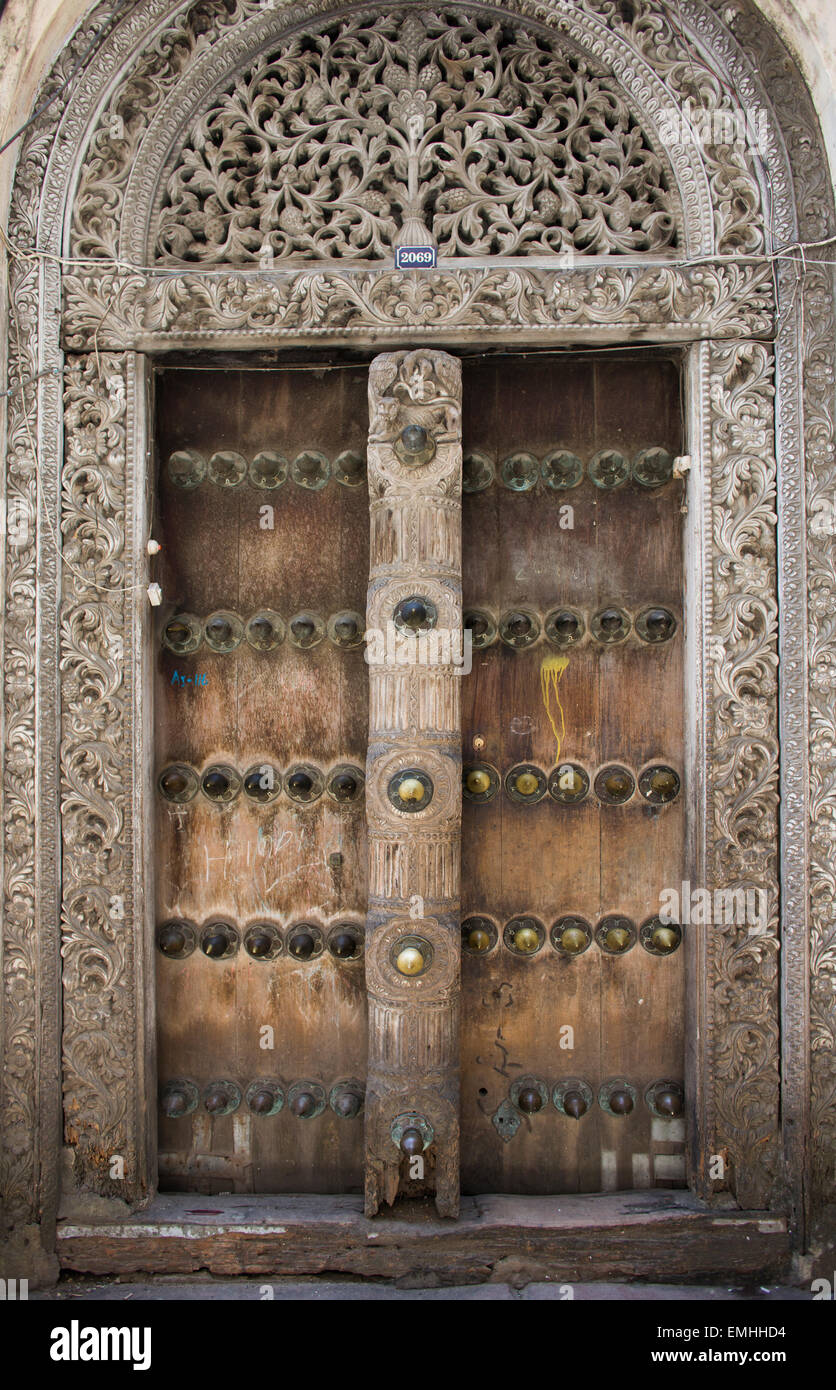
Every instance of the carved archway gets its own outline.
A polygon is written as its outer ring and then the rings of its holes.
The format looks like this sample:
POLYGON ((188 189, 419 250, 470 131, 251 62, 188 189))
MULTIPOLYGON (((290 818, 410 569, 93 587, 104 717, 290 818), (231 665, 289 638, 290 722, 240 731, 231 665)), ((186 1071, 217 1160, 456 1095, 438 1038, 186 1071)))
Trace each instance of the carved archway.
MULTIPOLYGON (((805 1137, 815 1122, 825 1153, 836 1138, 833 851, 836 792, 832 535, 820 524, 832 486, 833 285, 819 250, 771 261, 769 252, 833 235, 833 216, 811 103, 770 31, 741 4, 729 29, 708 0, 685 0, 676 26, 658 0, 587 0, 439 7, 146 0, 118 23, 76 81, 64 111, 49 110, 31 127, 21 152, 9 232, 13 247, 11 384, 32 383, 9 398, 8 495, 28 523, 7 545, 4 1171, 9 1210, 17 1221, 54 1220, 61 1095, 65 1141, 78 1187, 133 1206, 153 1188, 146 872, 145 552, 146 375, 151 354, 313 342, 411 345, 513 340, 519 344, 682 343, 687 356, 692 468, 689 484, 694 748, 690 776, 701 802, 692 859, 698 880, 713 887, 766 886, 771 909, 765 935, 715 931, 693 947, 692 1186, 705 1199, 717 1192, 706 1157, 726 1153, 739 1206, 788 1208, 801 1231, 808 1179, 805 1137), (387 259, 403 230, 438 239, 440 270, 410 282, 387 259), (722 119, 742 110, 763 112, 757 149, 727 143, 722 119), (663 129, 688 100, 713 117, 709 139, 663 129), (339 69, 361 52, 370 83, 339 84, 339 69), (274 187, 304 117, 291 186, 274 187), (341 127, 332 109, 350 94, 366 105, 341 127), (532 71, 538 75, 522 124, 515 110, 532 71), (457 114, 422 148, 440 107, 457 114), (109 1178, 111 1154, 126 1157, 126 1182, 109 1178), (482 145, 478 170, 464 152, 475 131, 482 145)), ((108 10, 98 7, 59 59, 46 87, 59 82, 108 10)), ((833 1195, 823 1161, 815 1177, 820 1196, 833 1195)))

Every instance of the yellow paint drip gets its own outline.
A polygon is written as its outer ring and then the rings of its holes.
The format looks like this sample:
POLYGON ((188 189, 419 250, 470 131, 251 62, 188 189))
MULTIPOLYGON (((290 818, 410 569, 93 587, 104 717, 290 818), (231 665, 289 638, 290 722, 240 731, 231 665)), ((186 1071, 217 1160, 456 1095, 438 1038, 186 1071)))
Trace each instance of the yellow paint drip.
POLYGON ((559 761, 561 745, 566 732, 564 714, 559 695, 559 681, 569 662, 568 656, 549 656, 541 663, 541 693, 544 707, 556 741, 556 761, 559 761))

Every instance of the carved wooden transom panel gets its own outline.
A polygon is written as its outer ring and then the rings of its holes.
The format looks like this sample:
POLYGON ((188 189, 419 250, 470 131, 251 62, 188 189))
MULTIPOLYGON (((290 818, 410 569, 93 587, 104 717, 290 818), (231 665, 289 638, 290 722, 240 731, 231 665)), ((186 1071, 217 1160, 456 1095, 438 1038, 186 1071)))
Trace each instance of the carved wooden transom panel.
POLYGON ((441 254, 461 256, 555 252, 614 254, 656 251, 677 245, 678 199, 669 186, 664 158, 651 147, 618 82, 587 60, 506 18, 457 10, 353 14, 305 34, 294 34, 230 83, 195 120, 165 179, 153 235, 157 261, 241 264, 291 258, 380 260, 397 243, 436 240, 441 254))

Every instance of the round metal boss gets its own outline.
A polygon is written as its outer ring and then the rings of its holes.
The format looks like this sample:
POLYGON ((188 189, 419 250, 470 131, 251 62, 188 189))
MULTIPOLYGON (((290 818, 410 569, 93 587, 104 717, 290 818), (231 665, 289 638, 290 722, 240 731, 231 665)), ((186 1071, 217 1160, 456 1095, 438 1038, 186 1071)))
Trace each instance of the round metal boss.
POLYGON ((200 784, 196 772, 186 764, 173 764, 162 771, 158 779, 158 786, 161 793, 167 800, 180 804, 188 803, 196 794, 200 784))
POLYGON ((600 770, 595 778, 594 785, 595 794, 599 800, 606 804, 623 804, 631 798, 635 790, 635 781, 631 772, 626 768, 620 765, 608 765, 600 770))
POLYGON ((540 466, 538 461, 532 454, 524 452, 516 452, 505 459, 501 466, 501 477, 504 484, 511 490, 518 492, 530 491, 535 487, 540 473, 540 466))
POLYGON ((488 954, 494 947, 498 939, 497 926, 489 919, 482 916, 472 916, 463 920, 461 926, 461 941, 462 949, 470 954, 477 955, 488 954))
MULTIPOLYGON (((434 1131, 432 1126, 421 1114, 414 1112, 406 1112, 399 1115, 393 1120, 390 1130, 390 1135, 396 1148, 401 1149, 404 1136, 415 1130, 420 1137, 420 1148, 423 1152, 432 1144, 434 1137, 434 1131)), ((414 1151, 410 1145, 406 1151, 414 1151)))
POLYGON ((579 1078, 565 1078, 555 1085, 552 1095, 552 1099, 555 1107, 561 1114, 579 1121, 592 1107, 594 1103, 594 1094, 592 1088, 583 1080, 579 1078))
POLYGON ((203 1106, 214 1117, 222 1117, 237 1110, 241 1103, 242 1095, 239 1085, 230 1080, 225 1079, 209 1083, 203 1091, 203 1106))
POLYGON ((565 915, 557 920, 551 928, 550 937, 553 946, 561 955, 576 956, 584 953, 591 945, 593 934, 590 924, 581 917, 574 915, 565 915))
POLYGON ((227 450, 223 450, 215 453, 210 457, 208 464, 208 475, 211 481, 217 485, 226 488, 237 487, 247 475, 248 469, 248 461, 238 452, 227 450))
POLYGON ((495 474, 494 465, 488 457, 478 452, 472 452, 464 456, 462 472, 462 485, 464 493, 476 493, 486 490, 494 480, 495 474))
POLYGON ((363 1111, 365 1096, 365 1087, 361 1081, 352 1078, 334 1084, 329 1092, 328 1101, 330 1108, 339 1118, 348 1119, 357 1117, 363 1111))
POLYGON ((639 931, 639 940, 642 947, 650 954, 656 956, 667 956, 672 954, 680 947, 682 940, 682 929, 680 924, 663 922, 659 915, 655 915, 641 924, 639 931))
POLYGON ((395 608, 393 617, 396 630, 408 636, 426 633, 435 628, 438 620, 437 606, 429 599, 421 595, 413 595, 401 600, 395 608))
POLYGON ((598 611, 593 617, 590 626, 591 633, 595 639, 605 645, 613 645, 626 639, 629 634, 631 625, 629 615, 623 610, 615 606, 608 606, 598 611))
POLYGON ((465 612, 463 616, 463 629, 471 633, 471 641, 473 650, 480 650, 488 647, 496 640, 497 632, 496 623, 490 613, 483 610, 473 609, 465 612))
POLYGON ((325 1110, 327 1103, 327 1098, 324 1088, 317 1083, 304 1080, 295 1083, 288 1088, 286 1098, 287 1108, 297 1119, 315 1119, 325 1110))
POLYGON ((156 936, 156 943, 159 950, 166 958, 179 960, 187 957, 194 951, 196 944, 196 932, 191 923, 181 919, 174 919, 164 923, 158 928, 156 936))
POLYGON ((170 619, 163 630, 162 640, 165 647, 179 655, 189 654, 197 650, 203 640, 204 632, 203 625, 197 617, 188 613, 181 613, 170 619))
POLYGON ((279 1082, 273 1079, 267 1078, 256 1080, 250 1083, 245 1093, 245 1100, 249 1110, 260 1117, 265 1117, 276 1114, 282 1109, 284 1102, 284 1094, 279 1082))
POLYGON ((334 461, 333 466, 333 475, 337 482, 347 487, 358 487, 362 485, 365 477, 366 467, 365 459, 358 453, 348 450, 340 453, 334 461))
POLYGON ((525 1075, 514 1080, 511 1085, 509 1095, 512 1104, 524 1114, 536 1114, 548 1107, 550 1100, 550 1092, 548 1084, 538 1078, 529 1075, 525 1075))
POLYGON ((329 773, 326 786, 327 794, 337 803, 343 805, 349 805, 362 799, 365 783, 364 771, 355 765, 339 764, 329 773))
POLYGON ((638 1098, 636 1089, 626 1079, 618 1077, 606 1080, 601 1084, 598 1094, 598 1103, 601 1109, 606 1113, 620 1118, 631 1113, 635 1108, 638 1098))
POLYGON ((503 941, 505 946, 517 955, 529 957, 538 953, 546 938, 545 928, 539 920, 530 916, 520 916, 510 920, 503 929, 503 941))
POLYGON ((198 452, 191 450, 181 450, 171 454, 167 463, 167 472, 172 483, 178 487, 189 490, 198 486, 206 476, 207 467, 205 459, 198 452))
POLYGON ((433 963, 434 953, 432 945, 426 938, 417 935, 405 935, 392 944, 389 951, 389 961, 398 973, 409 978, 415 978, 427 973, 433 963))
POLYGON ((650 803, 654 805, 660 805, 672 802, 677 796, 680 790, 680 780, 676 772, 671 768, 665 765, 654 765, 640 772, 638 783, 640 794, 650 803))
POLYGON ((677 1081, 660 1080, 648 1087, 645 1093, 645 1101, 652 1113, 659 1118, 669 1120, 677 1118, 682 1114, 684 1106, 684 1095, 682 1087, 677 1081))
POLYGON ((391 804, 401 811, 411 813, 423 811, 431 802, 434 790, 433 783, 428 774, 417 768, 406 768, 390 779, 387 789, 388 798, 391 804))
POLYGON ((243 625, 239 617, 235 613, 228 611, 218 611, 209 615, 204 624, 204 635, 208 646, 214 651, 224 654, 231 652, 239 645, 243 637, 243 625))
POLYGON ((325 625, 320 615, 307 611, 303 611, 294 615, 290 620, 288 627, 289 641, 296 647, 302 650, 308 650, 316 646, 322 641, 325 634, 325 625))
POLYGON ((629 918, 620 914, 610 914, 601 919, 595 930, 595 937, 598 945, 605 954, 620 955, 632 949, 636 941, 636 928, 629 918))
POLYGON ((479 763, 467 765, 463 768, 462 783, 463 795, 469 801, 480 804, 492 800, 499 790, 500 780, 498 772, 488 764, 479 763))
POLYGON ((677 630, 677 623, 673 614, 666 608, 656 606, 645 609, 637 616, 635 624, 637 633, 641 640, 650 644, 658 644, 670 639, 677 630))
POLYGON ((661 487, 671 479, 673 468, 673 458, 667 451, 659 447, 652 447, 643 450, 637 454, 632 467, 632 476, 636 483, 648 489, 661 487))
POLYGON ((259 961, 268 961, 274 959, 283 951, 283 941, 281 932, 276 926, 270 923, 260 922, 251 925, 246 930, 243 943, 245 950, 250 957, 259 961))
POLYGON ((280 793, 282 785, 282 773, 270 763, 261 763, 253 766, 246 771, 243 778, 243 789, 246 796, 259 803, 266 804, 276 799, 280 793))
POLYGON ((204 772, 201 779, 201 789, 204 795, 215 804, 229 804, 237 798, 242 788, 242 780, 237 771, 229 765, 218 764, 209 766, 204 772))
POLYGON ((327 624, 327 636, 334 645, 343 650, 351 650, 356 649, 363 645, 364 640, 365 626, 364 616, 354 610, 343 610, 331 616, 327 624))
POLYGON ((163 1085, 160 1091, 160 1107, 165 1117, 169 1119, 178 1119, 194 1112, 197 1108, 200 1097, 198 1089, 191 1081, 184 1079, 172 1079, 163 1085))
POLYGON ((200 935, 200 948, 203 953, 210 958, 219 960, 228 959, 236 954, 239 944, 239 935, 233 924, 220 920, 215 920, 205 925, 202 929, 200 935))
POLYGON ((352 961, 360 959, 363 953, 364 945, 364 929, 355 922, 338 922, 331 927, 328 932, 327 942, 329 951, 340 961, 352 961))
POLYGON ((544 627, 547 640, 555 646, 562 649, 573 645, 580 641, 585 632, 585 624, 582 615, 572 608, 561 608, 552 611, 546 617, 544 627))
POLYGON ((294 924, 287 929, 286 940, 288 955, 297 960, 306 961, 316 958, 321 955, 324 949, 324 940, 322 930, 315 924, 306 921, 294 924))
POLYGON ((593 1087, 589 1086, 577 1076, 569 1076, 557 1083, 552 1094, 552 1099, 556 1110, 574 1120, 580 1120, 591 1111, 595 1102, 593 1087))
POLYGON ((501 616, 499 627, 499 633, 502 640, 505 644, 515 649, 524 649, 534 644, 540 633, 540 624, 538 616, 530 610, 523 609, 509 611, 501 616))
POLYGON ((288 461, 282 456, 274 452, 265 450, 260 452, 254 457, 249 466, 249 480, 254 487, 266 490, 272 490, 281 486, 286 480, 289 468, 288 461))
POLYGON ((617 450, 605 449, 600 451, 590 460, 587 471, 590 478, 597 487, 604 489, 611 489, 621 486, 629 479, 631 471, 630 464, 627 458, 617 450))
POLYGON ((293 801, 304 804, 308 804, 318 799, 322 794, 324 787, 323 777, 319 769, 310 764, 303 763, 294 765, 285 772, 284 785, 286 793, 293 801))
POLYGON ((589 792, 590 782, 589 776, 583 767, 575 763, 562 763, 550 773, 548 781, 548 791, 552 798, 562 804, 570 805, 582 802, 589 792))
POLYGON ((307 450, 298 454, 291 464, 291 477, 296 484, 310 490, 321 490, 328 482, 330 475, 330 463, 328 459, 322 452, 307 450))
POLYGON ((418 424, 409 424, 403 428, 394 445, 394 452, 400 461, 409 466, 421 466, 427 463, 436 455, 436 443, 425 427, 418 424))
POLYGON ((518 803, 533 804, 540 801, 546 793, 548 784, 546 776, 542 770, 535 765, 524 763, 511 768, 505 778, 505 790, 509 797, 518 803))
POLYGON ((559 449, 547 455, 543 460, 541 467, 542 477, 548 486, 556 490, 569 490, 579 485, 584 475, 584 465, 580 458, 567 450, 559 449))
POLYGON ((273 650, 283 642, 285 635, 285 626, 280 616, 272 610, 265 609, 259 611, 250 618, 245 629, 245 637, 248 644, 257 651, 265 652, 273 650))

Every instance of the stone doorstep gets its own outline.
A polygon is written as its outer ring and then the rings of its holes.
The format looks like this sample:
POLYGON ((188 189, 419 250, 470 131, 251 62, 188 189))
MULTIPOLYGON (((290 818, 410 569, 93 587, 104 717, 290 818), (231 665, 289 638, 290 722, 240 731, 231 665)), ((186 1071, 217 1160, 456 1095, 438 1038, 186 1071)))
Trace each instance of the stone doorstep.
POLYGON ((499 1282, 522 1284, 551 1279, 574 1283, 636 1279, 659 1283, 680 1283, 687 1280, 777 1282, 789 1274, 792 1254, 784 1216, 708 1207, 686 1192, 667 1191, 559 1197, 482 1196, 464 1199, 458 1221, 439 1219, 429 1203, 401 1204, 371 1220, 363 1215, 362 1198, 342 1196, 205 1196, 173 1193, 156 1197, 144 1211, 113 1220, 58 1222, 57 1251, 62 1270, 88 1274, 183 1274, 303 1276, 327 1273, 459 1285, 499 1282))

